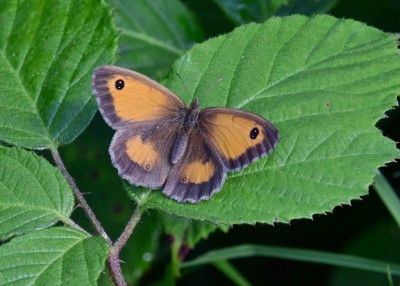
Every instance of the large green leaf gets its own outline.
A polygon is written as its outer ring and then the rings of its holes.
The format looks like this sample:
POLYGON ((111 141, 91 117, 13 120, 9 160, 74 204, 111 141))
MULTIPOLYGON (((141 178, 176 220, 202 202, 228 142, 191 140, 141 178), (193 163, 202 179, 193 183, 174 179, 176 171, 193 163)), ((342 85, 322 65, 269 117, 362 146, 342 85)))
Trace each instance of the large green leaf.
POLYGON ((196 19, 184 5, 178 0, 154 0, 150 1, 144 0, 127 1, 123 0, 109 0, 116 9, 116 22, 118 27, 121 31, 121 45, 119 51, 120 56, 118 60, 119 65, 159 78, 165 75, 170 68, 173 62, 187 49, 195 42, 203 39, 202 32, 196 19))
POLYGON ((52 225, 60 220, 67 221, 73 209, 74 201, 72 190, 63 176, 60 171, 44 159, 31 152, 15 148, 0 147, 0 239, 5 239, 13 235, 18 234, 52 225))
POLYGON ((135 190, 139 193, 147 194, 146 200, 139 202, 145 207, 158 209, 181 216, 228 224, 265 222, 270 223, 279 221, 286 222, 296 218, 310 218, 313 214, 331 211, 336 206, 345 204, 366 194, 378 168, 400 154, 393 141, 383 136, 374 124, 396 103, 396 97, 400 92, 400 58, 395 37, 352 20, 340 20, 329 16, 305 17, 304 15, 272 19, 264 24, 251 24, 240 27, 227 35, 216 38, 196 46, 179 60, 174 67, 174 71, 180 74, 192 96, 188 96, 178 78, 172 73, 166 85, 189 102, 194 96, 199 98, 201 107, 224 106, 255 112, 270 120, 280 130, 281 138, 275 152, 243 170, 229 175, 222 190, 207 201, 203 201, 198 204, 180 204, 166 197, 159 191, 135 190))
POLYGON ((85 234, 77 230, 68 228, 59 227, 31 232, 15 238, 6 244, 0 247, 0 285, 95 285, 100 273, 104 267, 104 263, 108 253, 108 244, 102 237, 89 237, 85 234))
POLYGON ((42 1, 38 0, 16 1, 0 0, 0 110, 0 140, 12 144, 29 148, 46 148, 68 143, 78 136, 89 123, 97 109, 90 87, 90 78, 93 70, 97 65, 108 63, 113 59, 116 47, 116 33, 111 21, 109 7, 99 0, 42 1))

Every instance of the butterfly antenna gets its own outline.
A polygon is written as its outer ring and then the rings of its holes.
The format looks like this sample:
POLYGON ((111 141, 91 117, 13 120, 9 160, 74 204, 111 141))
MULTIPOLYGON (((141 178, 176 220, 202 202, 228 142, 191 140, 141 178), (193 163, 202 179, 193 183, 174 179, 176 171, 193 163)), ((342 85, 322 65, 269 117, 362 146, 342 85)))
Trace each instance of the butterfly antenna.
POLYGON ((191 96, 189 91, 186 85, 181 76, 177 73, 176 74, 179 78, 183 85, 189 97, 191 96))
MULTIPOLYGON (((200 95, 199 96, 200 98, 203 94, 207 93, 219 83, 223 80, 223 78, 219 78, 221 79, 216 80, 213 84, 208 87, 207 90, 200 95)), ((182 83, 185 88, 185 89, 189 96, 190 97, 191 95, 186 85, 181 76, 177 73, 175 74, 178 76, 182 83)))
POLYGON ((221 78, 217 80, 208 87, 207 90, 206 90, 200 95, 198 96, 200 97, 204 95, 202 94, 205 94, 210 93, 208 92, 216 86, 216 85, 222 81, 223 81, 223 78, 221 78))

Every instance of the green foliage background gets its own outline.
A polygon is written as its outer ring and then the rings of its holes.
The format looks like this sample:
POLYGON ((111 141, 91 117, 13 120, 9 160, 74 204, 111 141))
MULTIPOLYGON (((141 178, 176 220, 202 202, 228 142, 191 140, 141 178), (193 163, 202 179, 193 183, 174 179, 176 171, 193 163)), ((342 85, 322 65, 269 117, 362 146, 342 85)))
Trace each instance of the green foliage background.
MULTIPOLYGON (((3 66, 3 74, 12 77, 2 85, 22 92, 20 108, 28 111, 34 104, 38 117, 29 120, 21 113, 20 127, 7 123, 14 111, 8 108, 7 97, 2 100, 3 112, 0 117, 5 123, 0 131, 5 142, 36 149, 68 144, 79 135, 73 143, 59 149, 68 168, 108 233, 114 239, 120 234, 132 211, 134 203, 126 196, 162 211, 147 211, 122 254, 123 268, 127 281, 147 284, 158 280, 167 281, 172 273, 178 273, 181 258, 191 259, 207 250, 247 243, 287 246, 344 253, 398 262, 399 230, 373 190, 359 201, 347 201, 364 194, 375 173, 374 166, 389 161, 395 153, 394 143, 381 136, 378 129, 369 127, 383 115, 374 109, 363 110, 363 104, 367 106, 374 101, 373 87, 384 89, 379 98, 379 108, 386 111, 395 103, 389 95, 396 87, 390 85, 390 72, 385 73, 385 69, 395 57, 389 48, 385 58, 378 58, 385 53, 377 48, 393 40, 379 31, 369 34, 370 38, 351 40, 371 44, 371 50, 344 49, 344 55, 319 67, 339 67, 328 71, 330 76, 360 82, 351 86, 353 95, 359 89, 358 107, 338 117, 321 116, 321 110, 327 114, 337 106, 343 109, 346 104, 346 86, 341 90, 343 98, 334 97, 332 102, 319 102, 310 93, 313 89, 312 80, 306 90, 308 106, 304 107, 292 102, 273 111, 265 111, 270 99, 263 99, 261 104, 247 102, 246 96, 257 85, 230 87, 230 92, 240 95, 227 102, 229 95, 223 93, 227 80, 205 95, 202 107, 219 104, 213 98, 213 94, 219 93, 221 104, 262 113, 284 131, 281 145, 271 157, 269 165, 262 161, 228 179, 225 192, 218 194, 212 202, 199 207, 180 205, 163 197, 158 191, 151 193, 125 186, 126 192, 112 165, 107 151, 113 132, 98 114, 83 133, 78 135, 92 119, 95 104, 91 93, 76 103, 76 92, 89 81, 92 65, 110 63, 112 56, 96 48, 103 41, 113 44, 113 34, 99 30, 88 36, 83 29, 76 34, 69 34, 50 48, 68 64, 61 81, 55 86, 59 75, 50 71, 60 69, 45 52, 42 57, 48 65, 33 69, 31 64, 20 70, 19 77, 31 83, 27 92, 13 75, 16 71, 3 66), (336 199, 329 185, 323 196, 307 195, 304 184, 296 193, 296 187, 303 182, 279 177, 279 168, 286 166, 289 151, 295 146, 293 172, 309 178, 327 178, 323 173, 307 173, 302 164, 312 152, 311 160, 319 157, 318 144, 311 149, 306 139, 316 130, 320 134, 334 132, 336 127, 348 122, 353 119, 348 134, 336 133, 327 146, 339 146, 357 159, 347 161, 339 155, 337 164, 320 166, 330 166, 331 184, 353 190, 346 200, 342 194, 336 199), (285 114, 312 112, 313 108, 321 117, 307 122, 304 137, 296 137, 297 127, 286 123, 285 114), (340 66, 346 64, 345 51, 358 52, 360 61, 365 57, 372 60, 366 67, 342 74, 340 66), (251 176, 253 171, 261 172, 282 189, 289 186, 289 193, 275 194, 268 185, 261 188, 251 176), (257 195, 240 191, 245 178, 253 185, 251 190, 266 190, 255 209, 253 202, 257 195), (346 181, 338 181, 351 171, 357 162, 364 162, 355 168, 371 177, 355 182, 351 177, 346 181), (353 153, 349 145, 365 141, 363 153, 353 153), (273 222, 275 219, 291 224, 271 224, 241 225, 237 223, 273 222), (33 75, 41 75, 45 69, 50 70, 42 82, 29 79, 33 75), (60 103, 64 101, 75 103, 76 109, 66 108, 60 103), (325 215, 311 215, 330 211, 336 204, 346 204, 325 215), (166 213, 184 215, 185 220, 166 213), (53 101, 48 101, 47 94, 54 94, 53 101), (291 220, 309 216, 312 220, 291 220), (315 207, 310 214, 307 204, 315 207), (71 90, 62 89, 72 83, 71 90), (206 221, 223 223, 217 226, 206 221), (321 122, 329 125, 322 129, 321 122), (363 81, 363 75, 370 79, 363 81)), ((165 78, 174 60, 197 42, 232 31, 239 24, 254 21, 262 22, 272 15, 287 15, 295 12, 305 14, 329 11, 334 16, 355 19, 387 32, 400 32, 400 23, 394 20, 400 12, 400 5, 394 1, 321 1, 286 1, 290 6, 280 6, 280 1, 201 0, 175 1, 137 1, 109 0, 113 7, 121 43, 116 64, 134 69, 158 79, 165 78), (265 3, 264 10, 256 6, 265 3)), ((291 284, 347 285, 353 279, 365 285, 387 284, 387 276, 380 274, 334 269, 326 266, 252 257, 234 261, 233 265, 252 283, 291 284)), ((54 197, 41 189, 41 185, 54 184, 66 189, 66 182, 57 174, 57 182, 46 181, 46 172, 53 171, 44 159, 23 153, 18 159, 13 149, 0 149, 3 166, 14 160, 26 162, 25 178, 34 177, 40 171, 37 187, 41 195, 34 199, 41 202, 42 213, 32 213, 11 207, 10 216, 22 215, 17 222, 24 226, 27 217, 32 217, 32 228, 44 228, 58 220, 68 222, 72 207, 72 196, 54 197), (67 202, 68 207, 59 208, 60 201, 67 202)), ((201 46, 196 46, 172 68, 182 74, 193 96, 199 94, 221 75, 219 69, 227 55, 222 44, 240 36, 247 48, 265 47, 265 43, 258 43, 250 36, 260 26, 252 25, 242 35, 240 29, 228 37, 216 37, 204 45, 215 54, 201 55, 201 46), (201 65, 191 68, 190 60, 201 65)), ((54 228, 27 235, 45 245, 47 239, 57 236, 70 238, 64 245, 73 245, 70 250, 55 249, 63 253, 61 260, 69 261, 81 253, 96 252, 104 259, 108 246, 99 238, 89 239, 83 234, 66 228, 54 228)), ((16 54, 15 68, 25 53, 35 59, 27 50, 16 48, 40 45, 43 37, 57 36, 63 29, 63 25, 51 18, 45 23, 33 22, 32 26, 19 28, 14 37, 27 41, 25 46, 16 42, 0 43, 0 48, 7 44, 6 55, 16 54), (55 28, 31 33, 39 24, 55 28)), ((301 59, 290 57, 294 52, 307 55, 307 46, 316 34, 303 34, 287 27, 287 32, 299 36, 298 44, 283 50, 281 58, 291 63, 286 70, 275 70, 270 79, 279 79, 280 74, 292 73, 298 69, 304 72, 301 59)), ((227 278, 218 271, 224 265, 215 265, 193 270, 182 269, 180 283, 227 283, 227 278)), ((399 142, 399 107, 386 113, 389 117, 380 121, 377 126, 392 140, 399 142)), ((52 9, 65 9, 66 13, 82 13, 81 18, 87 21, 69 23, 78 27, 98 24, 88 11, 79 9, 79 1, 71 1, 77 5, 61 7, 43 6, 43 10, 51 13, 52 9)), ((3 251, 3 258, 13 254, 18 261, 19 247, 28 253, 33 245, 15 238, 3 251)), ((396 189, 400 189, 399 163, 391 163, 381 170, 396 189)), ((295 80, 273 87, 272 92, 286 94, 295 91, 301 94, 295 80)), ((181 83, 171 72, 164 84, 185 97, 181 83)), ((92 285, 102 268, 101 261, 89 276, 71 275, 75 279, 85 279, 92 285)), ((92 229, 78 208, 71 217, 87 229, 92 229)), ((331 45, 333 55, 342 40, 339 28, 335 42, 326 43, 324 54, 331 45)), ((20 230, 9 231, 4 223, 0 236, 6 239, 20 230)), ((5 196, 1 203, 7 208, 20 202, 5 196)), ((250 66, 241 76, 241 80, 254 81, 250 66)), ((59 261, 49 256, 41 258, 57 269, 59 261)), ((313 60, 322 62, 325 55, 313 50, 313 60)), ((337 27, 332 17, 327 19, 327 30, 337 27)), ((100 284, 109 284, 108 274, 101 276, 100 284)), ((253 62, 262 68, 262 56, 256 57, 253 62)), ((97 259, 91 256, 79 258, 83 262, 97 259)), ((318 74, 300 74, 301 79, 318 74)), ((49 279, 45 270, 40 279, 49 279)), ((12 178, 13 171, 4 175, 12 178)), ((69 275, 60 271, 57 276, 69 275)), ((323 88, 331 88, 328 81, 323 88)), ((278 36, 274 44, 280 45, 278 36)), ((306 18, 298 17, 299 23, 306 18)))
MULTIPOLYGON (((375 192, 371 189, 368 196, 363 196, 361 201, 352 201, 350 206, 336 207, 333 212, 326 215, 313 216, 313 220, 295 220, 288 224, 245 226, 237 225, 228 231, 229 242, 226 234, 222 232, 217 232, 190 252, 190 258, 202 253, 207 249, 216 249, 230 245, 235 245, 245 243, 256 243, 272 245, 281 245, 347 253, 381 259, 385 257, 392 261, 396 261, 396 251, 389 251, 396 248, 395 238, 399 233, 393 221, 380 201, 375 192), (351 248, 354 240, 361 241, 371 236, 376 239, 375 243, 376 247, 367 246, 356 249, 351 248), (386 241, 392 242, 387 246, 386 241)), ((326 284, 339 285, 350 279, 361 279, 365 285, 376 285, 377 281, 381 283, 386 283, 387 279, 385 275, 348 270, 344 273, 343 269, 334 270, 326 266, 312 264, 276 261, 253 257, 233 261, 234 265, 253 283, 258 284, 264 281, 266 268, 268 271, 268 280, 274 285, 293 284, 308 285, 310 280, 321 285, 326 284), (282 269, 294 275, 282 275, 282 269)), ((395 1, 387 1, 379 3, 372 1, 356 1, 339 1, 335 7, 330 13, 338 17, 355 19, 388 32, 395 32, 400 30, 400 24, 394 20, 396 14, 400 9, 395 1)), ((204 37, 215 36, 233 29, 235 25, 218 7, 215 1, 197 1, 193 0, 184 2, 198 18, 203 29, 204 37)), ((192 271, 190 275, 183 275, 182 283, 192 283, 197 280, 200 284, 215 281, 226 282, 226 278, 212 266, 206 266, 200 271, 192 271)), ((387 136, 396 141, 400 141, 400 136, 398 130, 398 122, 400 122, 399 109, 388 111, 389 118, 380 121, 378 126, 387 136)), ((395 174, 400 170, 395 162, 382 169, 396 189, 400 189, 399 176, 395 174)), ((118 63, 129 68, 131 63, 126 62, 122 55, 118 63)), ((108 140, 104 139, 106 147, 113 133, 107 130, 108 140)), ((159 250, 158 258, 166 259, 164 251, 159 250)), ((98 126, 103 125, 101 118, 95 117, 98 126)), ((117 210, 122 212, 126 210, 121 204, 117 210)), ((102 158, 107 158, 108 154, 103 152, 102 158)))

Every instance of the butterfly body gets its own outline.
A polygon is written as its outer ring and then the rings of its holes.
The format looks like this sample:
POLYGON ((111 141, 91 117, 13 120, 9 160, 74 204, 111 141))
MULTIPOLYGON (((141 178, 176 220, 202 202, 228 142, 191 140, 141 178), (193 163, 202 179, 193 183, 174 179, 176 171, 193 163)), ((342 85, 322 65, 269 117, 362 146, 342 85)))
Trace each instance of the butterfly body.
POLYGON ((275 127, 265 119, 255 114, 239 110, 224 108, 209 108, 199 111, 199 104, 197 98, 187 108, 182 100, 170 91, 147 77, 126 69, 110 66, 102 66, 97 68, 93 75, 92 84, 102 115, 110 126, 117 130, 110 147, 111 158, 120 175, 134 185, 155 189, 162 188, 164 194, 180 202, 196 203, 203 199, 207 199, 220 190, 228 172, 242 169, 257 159, 270 153, 278 142, 279 134, 275 127))
MULTIPOLYGON (((197 122, 199 113, 198 106, 198 100, 196 99, 192 103, 188 109, 185 109, 180 112, 180 116, 177 119, 181 127, 178 131, 176 137, 174 141, 173 147, 171 155, 171 163, 176 164, 180 160, 184 153, 186 149, 188 142, 189 138, 189 134, 194 130, 192 129, 198 128, 197 122)), ((196 129, 195 132, 199 132, 196 129)))

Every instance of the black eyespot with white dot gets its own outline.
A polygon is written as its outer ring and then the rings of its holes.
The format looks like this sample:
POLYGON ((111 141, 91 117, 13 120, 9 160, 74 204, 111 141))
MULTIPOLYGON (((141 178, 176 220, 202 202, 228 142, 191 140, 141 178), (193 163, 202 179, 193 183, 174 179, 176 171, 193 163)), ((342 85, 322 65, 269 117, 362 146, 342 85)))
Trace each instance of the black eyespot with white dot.
POLYGON ((188 178, 184 177, 181 179, 181 182, 185 182, 187 179, 188 178))
POLYGON ((119 79, 115 81, 115 85, 116 89, 121 90, 124 88, 125 84, 123 80, 121 79, 119 79))
POLYGON ((250 132, 250 138, 253 139, 253 140, 257 138, 259 134, 259 129, 256 127, 254 127, 250 132))
POLYGON ((150 170, 150 165, 148 164, 145 166, 146 170, 150 170))

